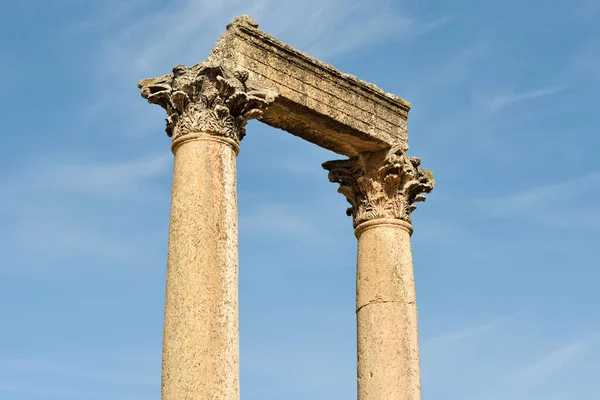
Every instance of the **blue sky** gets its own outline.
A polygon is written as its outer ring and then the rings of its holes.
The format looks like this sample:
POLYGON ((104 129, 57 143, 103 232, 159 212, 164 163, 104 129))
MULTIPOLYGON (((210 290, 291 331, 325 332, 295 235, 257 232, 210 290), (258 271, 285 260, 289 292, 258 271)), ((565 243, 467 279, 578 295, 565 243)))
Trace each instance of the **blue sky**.
MULTIPOLYGON (((159 399, 162 321, 172 162, 162 108, 146 104, 135 85, 139 79, 167 74, 174 64, 202 62, 231 18, 246 12, 259 21, 261 29, 306 52, 412 102, 409 124, 410 153, 436 174, 436 189, 414 214, 413 246, 419 311, 423 400, 550 400, 599 399, 600 340, 599 301, 600 174, 598 100, 600 85, 600 5, 596 0, 564 1, 407 0, 403 1, 308 0, 143 1, 7 0, 0 2, 0 73, 3 79, 0 214, 0 398, 4 400, 80 399, 144 400, 159 399)), ((355 399, 355 344, 354 283, 356 243, 344 200, 319 164, 341 157, 253 120, 239 157, 241 381, 244 400, 355 399)))

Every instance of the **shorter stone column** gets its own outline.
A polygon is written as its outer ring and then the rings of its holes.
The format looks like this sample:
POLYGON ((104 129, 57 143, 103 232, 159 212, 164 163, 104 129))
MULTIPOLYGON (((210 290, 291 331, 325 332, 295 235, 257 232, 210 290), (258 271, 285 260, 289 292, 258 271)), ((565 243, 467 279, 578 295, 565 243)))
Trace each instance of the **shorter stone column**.
POLYGON ((406 156, 406 145, 375 153, 364 153, 347 160, 324 162, 323 167, 330 171, 329 179, 340 184, 339 192, 345 195, 352 206, 347 212, 352 216, 358 242, 356 302, 357 320, 357 344, 358 400, 417 400, 421 399, 416 298, 410 239, 411 231, 410 214, 416 207, 413 203, 426 200, 423 193, 432 191, 434 183, 432 174, 419 168, 420 159, 406 156))

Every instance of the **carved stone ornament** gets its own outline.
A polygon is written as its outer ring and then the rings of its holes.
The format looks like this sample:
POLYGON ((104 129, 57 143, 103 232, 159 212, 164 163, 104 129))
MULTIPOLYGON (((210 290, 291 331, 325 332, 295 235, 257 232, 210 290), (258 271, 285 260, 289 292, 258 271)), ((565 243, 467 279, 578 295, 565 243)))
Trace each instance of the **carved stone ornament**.
POLYGON ((432 172, 419 168, 420 158, 410 157, 405 153, 408 148, 407 144, 403 144, 375 153, 362 153, 346 160, 336 160, 323 163, 323 168, 329 171, 329 181, 340 184, 338 192, 343 194, 351 205, 346 214, 353 217, 353 226, 356 227, 363 222, 375 219, 398 219, 411 223, 411 213, 416 207, 415 203, 426 200, 424 193, 431 193, 435 183, 432 172))
POLYGON ((248 71, 240 68, 232 70, 220 64, 201 63, 189 68, 183 65, 174 66, 172 74, 143 80, 138 83, 142 95, 149 103, 158 104, 167 111, 166 128, 167 135, 174 139, 193 132, 201 132, 229 138, 239 142, 245 135, 245 126, 248 120, 261 118, 263 110, 274 101, 277 94, 270 90, 249 90, 246 85, 249 75, 248 71))

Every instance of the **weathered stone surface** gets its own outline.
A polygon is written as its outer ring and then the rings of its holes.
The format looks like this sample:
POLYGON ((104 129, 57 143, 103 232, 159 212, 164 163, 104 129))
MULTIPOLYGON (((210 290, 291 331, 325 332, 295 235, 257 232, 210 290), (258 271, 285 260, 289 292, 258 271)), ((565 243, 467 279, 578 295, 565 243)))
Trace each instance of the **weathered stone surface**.
POLYGON ((325 162, 323 166, 329 173, 329 180, 340 184, 338 191, 343 194, 351 205, 346 214, 352 215, 354 228, 364 221, 385 218, 398 219, 411 223, 411 212, 416 208, 415 202, 425 201, 424 193, 430 193, 435 184, 432 173, 420 168, 420 159, 415 157, 409 157, 406 153, 408 146, 402 142, 400 145, 375 153, 363 153, 349 159, 325 162))
POLYGON ((195 132, 207 133, 232 139, 238 142, 245 136, 245 126, 248 120, 261 117, 264 109, 276 98, 276 92, 267 89, 257 90, 248 89, 246 85, 249 75, 248 71, 238 67, 230 69, 219 63, 201 63, 189 68, 183 65, 174 66, 172 73, 161 77, 142 80, 138 85, 142 94, 150 103, 157 104, 164 108, 168 115, 166 133, 174 139, 195 132))
POLYGON ((236 189, 236 144, 234 140, 210 134, 190 133, 173 140, 174 168, 167 268, 163 347, 162 400, 239 400, 238 267, 238 239, 236 189))
POLYGON ((434 187, 433 174, 420 168, 420 159, 406 155, 408 102, 304 54, 257 29, 259 25, 248 16, 240 16, 230 23, 206 61, 190 67, 176 65, 170 75, 139 81, 142 96, 167 111, 167 134, 173 137, 172 149, 175 156, 169 245, 163 353, 162 400, 239 400, 239 351, 237 283, 238 279, 236 175, 236 157, 248 120, 255 118, 350 158, 324 163, 331 181, 340 183, 339 191, 348 199, 358 244, 357 280, 358 400, 420 400, 420 388, 417 317, 410 237, 412 210, 434 187))
POLYGON ((407 115, 410 108, 410 103, 380 89, 374 85, 342 72, 287 45, 258 29, 258 24, 248 16, 237 17, 229 26, 226 32, 221 36, 207 61, 228 65, 232 68, 241 67, 251 72, 248 87, 252 89, 268 87, 280 94, 260 119, 273 127, 280 128, 330 150, 352 157, 363 151, 377 151, 407 140, 407 115))
POLYGON ((329 180, 340 184, 339 192, 344 194, 351 206, 346 213, 352 216, 358 243, 356 295, 357 333, 358 400, 377 400, 384 399, 407 400, 421 400, 416 298, 410 236, 412 232, 411 213, 416 207, 415 203, 425 200, 424 193, 430 193, 435 184, 432 173, 420 168, 420 159, 406 155, 408 146, 403 142, 388 149, 373 153, 366 152, 345 160, 328 161, 322 166, 329 171, 329 180))
POLYGON ((358 400, 380 400, 384 399, 405 400, 421 400, 416 297, 410 239, 412 228, 408 223, 397 219, 377 219, 365 222, 358 226, 355 233, 358 239, 357 270, 357 281, 356 281, 358 400))
POLYGON ((176 66, 171 74, 158 78, 141 80, 139 84, 143 96, 153 103, 161 105, 167 112, 167 134, 176 136, 193 129, 214 132, 219 135, 236 136, 235 129, 243 138, 243 126, 248 119, 255 118, 340 154, 354 156, 362 152, 374 152, 408 141, 407 120, 410 103, 371 84, 339 70, 283 43, 258 29, 258 25, 250 16, 242 16, 233 20, 219 39, 206 61, 190 67, 176 66), (229 86, 236 88, 232 98, 237 102, 239 93, 245 93, 249 102, 245 110, 229 107, 229 86), (215 99, 211 93, 220 93, 215 99), (205 118, 212 112, 211 118, 205 118), (222 106, 229 108, 228 112, 222 106))

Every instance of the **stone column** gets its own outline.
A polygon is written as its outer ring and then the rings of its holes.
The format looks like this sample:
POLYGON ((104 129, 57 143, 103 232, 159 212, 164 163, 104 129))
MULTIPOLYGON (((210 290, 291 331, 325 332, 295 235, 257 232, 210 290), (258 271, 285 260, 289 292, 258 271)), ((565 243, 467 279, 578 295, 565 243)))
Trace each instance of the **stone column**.
POLYGON ((247 90, 248 73, 243 70, 230 70, 220 65, 200 64, 191 68, 176 66, 171 74, 159 78, 143 80, 139 84, 144 98, 163 107, 167 112, 167 134, 173 137, 172 150, 175 157, 167 268, 163 347, 162 400, 239 400, 238 270, 238 243, 236 185, 236 156, 239 151, 239 143, 245 133, 244 126, 249 119, 260 117, 262 112, 274 99, 274 93, 247 90))
POLYGON ((350 159, 326 162, 322 166, 329 171, 329 180, 340 184, 339 192, 345 195, 351 206, 346 212, 352 216, 358 244, 357 271, 357 303, 358 400, 421 400, 416 298, 410 238, 412 231, 410 214, 416 207, 413 203, 426 200, 423 194, 433 190, 434 183, 432 174, 419 168, 420 159, 406 156, 407 145, 401 145, 378 153, 364 153, 350 159))

